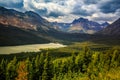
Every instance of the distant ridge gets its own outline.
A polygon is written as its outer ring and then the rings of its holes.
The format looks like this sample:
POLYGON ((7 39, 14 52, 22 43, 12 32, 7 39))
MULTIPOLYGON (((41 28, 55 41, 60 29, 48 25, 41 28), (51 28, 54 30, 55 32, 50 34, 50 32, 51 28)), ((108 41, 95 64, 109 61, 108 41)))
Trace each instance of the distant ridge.
POLYGON ((102 30, 98 32, 99 34, 110 35, 120 35, 120 18, 114 22, 113 23, 102 30))
POLYGON ((103 29, 104 28, 109 25, 107 22, 106 22, 102 24, 96 23, 98 22, 91 21, 87 19, 81 17, 81 18, 73 20, 73 22, 71 23, 61 23, 53 22, 54 27, 58 27, 56 28, 65 32, 74 33, 83 33, 92 34, 98 31, 103 29))

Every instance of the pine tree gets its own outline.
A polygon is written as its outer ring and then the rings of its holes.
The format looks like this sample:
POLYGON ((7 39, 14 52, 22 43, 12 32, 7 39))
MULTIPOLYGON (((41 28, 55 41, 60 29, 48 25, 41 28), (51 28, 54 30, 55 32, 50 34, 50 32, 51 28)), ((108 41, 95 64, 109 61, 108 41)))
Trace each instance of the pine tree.
POLYGON ((76 58, 75 53, 72 53, 72 54, 70 62, 71 66, 70 64, 69 69, 70 70, 73 72, 75 69, 73 69, 77 66, 75 64, 75 60, 76 58))
POLYGON ((6 72, 6 68, 5 70, 6 64, 6 62, 3 58, 0 64, 0 80, 5 80, 6 78, 5 74, 6 72))
POLYGON ((52 66, 53 68, 50 56, 49 57, 48 53, 46 53, 46 57, 44 61, 44 70, 42 74, 42 80, 49 80, 53 77, 52 70, 52 66))
POLYGON ((120 60, 118 59, 119 53, 117 49, 115 49, 112 54, 111 63, 110 62, 110 67, 114 67, 114 68, 118 66, 120 60))
POLYGON ((33 75, 34 79, 34 80, 38 80, 42 78, 43 69, 44 63, 44 57, 42 52, 41 54, 36 56, 35 60, 33 61, 34 63, 34 77, 33 75))
POLYGON ((40 58, 39 55, 37 55, 34 61, 34 80, 39 80, 39 75, 40 77, 39 70, 40 63, 39 58, 40 58))
POLYGON ((76 71, 82 71, 82 67, 84 63, 84 52, 82 52, 80 53, 76 56, 75 62, 76 66, 76 71))
POLYGON ((14 60, 12 60, 7 64, 6 71, 6 80, 14 80, 17 75, 16 69, 16 65, 15 67, 17 60, 15 56, 13 59, 14 60))
POLYGON ((42 75, 44 67, 44 58, 45 60, 43 53, 40 54, 39 63, 39 79, 42 79, 42 75))
POLYGON ((26 63, 26 67, 28 72, 28 80, 33 80, 33 76, 34 72, 33 74, 34 70, 33 72, 33 66, 32 61, 30 61, 29 57, 28 57, 25 62, 26 63))

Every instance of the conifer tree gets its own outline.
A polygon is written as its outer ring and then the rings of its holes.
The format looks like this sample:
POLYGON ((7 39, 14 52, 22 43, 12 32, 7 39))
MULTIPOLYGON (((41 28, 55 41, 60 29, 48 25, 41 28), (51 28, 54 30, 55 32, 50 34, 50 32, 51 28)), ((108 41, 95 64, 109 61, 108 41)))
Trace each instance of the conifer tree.
POLYGON ((40 63, 39 58, 40 58, 39 55, 37 55, 34 61, 34 80, 39 80, 39 75, 40 77, 39 70, 40 63))
POLYGON ((26 64, 26 66, 28 74, 28 80, 33 80, 33 74, 34 70, 33 72, 33 66, 32 61, 30 61, 29 57, 28 57, 25 62, 26 64))
POLYGON ((43 53, 40 54, 39 63, 39 79, 43 78, 42 77, 42 75, 44 67, 44 58, 45 60, 43 53))
POLYGON ((70 62, 71 65, 69 66, 69 70, 73 71, 72 72, 76 69, 74 69, 76 65, 75 64, 75 53, 72 53, 71 59, 70 62))
POLYGON ((6 68, 5 70, 6 64, 6 63, 4 59, 3 58, 0 64, 0 80, 5 80, 6 78, 5 74, 6 72, 6 68))
POLYGON ((12 60, 7 64, 6 71, 6 80, 14 80, 17 75, 16 69, 16 65, 15 67, 17 60, 15 56, 13 59, 14 60, 12 60))
POLYGON ((44 70, 42 74, 42 80, 49 80, 53 77, 52 70, 52 64, 50 56, 49 57, 48 53, 46 53, 46 57, 44 61, 44 70))
POLYGON ((76 66, 76 71, 82 71, 82 67, 84 63, 84 55, 85 57, 84 52, 82 52, 80 53, 76 56, 75 62, 76 66))
POLYGON ((34 61, 34 80, 38 80, 42 78, 43 69, 44 65, 44 57, 42 52, 40 55, 37 55, 34 61))

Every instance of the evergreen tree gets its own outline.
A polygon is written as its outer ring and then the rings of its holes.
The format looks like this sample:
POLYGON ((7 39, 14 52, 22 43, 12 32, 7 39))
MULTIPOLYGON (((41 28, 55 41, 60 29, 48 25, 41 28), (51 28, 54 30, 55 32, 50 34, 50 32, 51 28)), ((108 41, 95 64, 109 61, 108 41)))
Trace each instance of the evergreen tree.
POLYGON ((42 79, 42 75, 44 68, 44 61, 45 59, 43 53, 40 54, 39 63, 39 79, 42 79))
POLYGON ((84 63, 84 52, 82 52, 80 53, 76 56, 75 62, 76 66, 76 71, 82 71, 82 67, 84 63))
POLYGON ((37 80, 42 79, 42 75, 43 71, 44 67, 43 69, 44 63, 44 57, 42 52, 40 55, 37 55, 34 61, 34 80, 37 80))
POLYGON ((33 70, 33 66, 32 61, 30 61, 29 57, 28 57, 25 62, 26 64, 26 66, 28 74, 28 80, 33 80, 34 79, 33 76, 34 71, 33 70))
POLYGON ((13 59, 14 60, 12 60, 7 64, 6 71, 6 80, 14 80, 17 75, 16 68, 16 64, 17 60, 15 56, 13 59))
POLYGON ((6 78, 5 74, 6 72, 6 68, 5 70, 6 64, 6 62, 3 58, 0 64, 0 80, 5 80, 6 78))
POLYGON ((71 66, 70 64, 69 69, 70 70, 73 72, 74 72, 76 65, 75 64, 75 60, 76 58, 75 53, 72 53, 72 54, 70 61, 71 66))
POLYGON ((51 57, 47 54, 49 53, 46 53, 46 57, 44 61, 44 70, 42 74, 42 80, 48 80, 52 79, 53 75, 52 73, 52 69, 53 65, 52 67, 51 57))

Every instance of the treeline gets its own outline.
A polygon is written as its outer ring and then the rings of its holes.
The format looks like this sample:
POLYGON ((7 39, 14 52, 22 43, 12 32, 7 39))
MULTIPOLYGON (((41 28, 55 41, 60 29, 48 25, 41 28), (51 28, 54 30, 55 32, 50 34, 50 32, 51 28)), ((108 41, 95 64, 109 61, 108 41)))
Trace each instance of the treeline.
POLYGON ((2 60, 0 64, 0 80, 120 80, 120 50, 115 48, 103 52, 99 52, 93 51, 86 47, 85 46, 84 50, 80 51, 80 53, 75 55, 73 51, 72 56, 64 58, 56 59, 54 60, 50 55, 49 57, 49 53, 43 54, 45 53, 42 53, 33 58, 28 58, 24 60, 20 61, 18 61, 16 57, 12 58, 14 59, 10 61, 3 59, 2 60))

